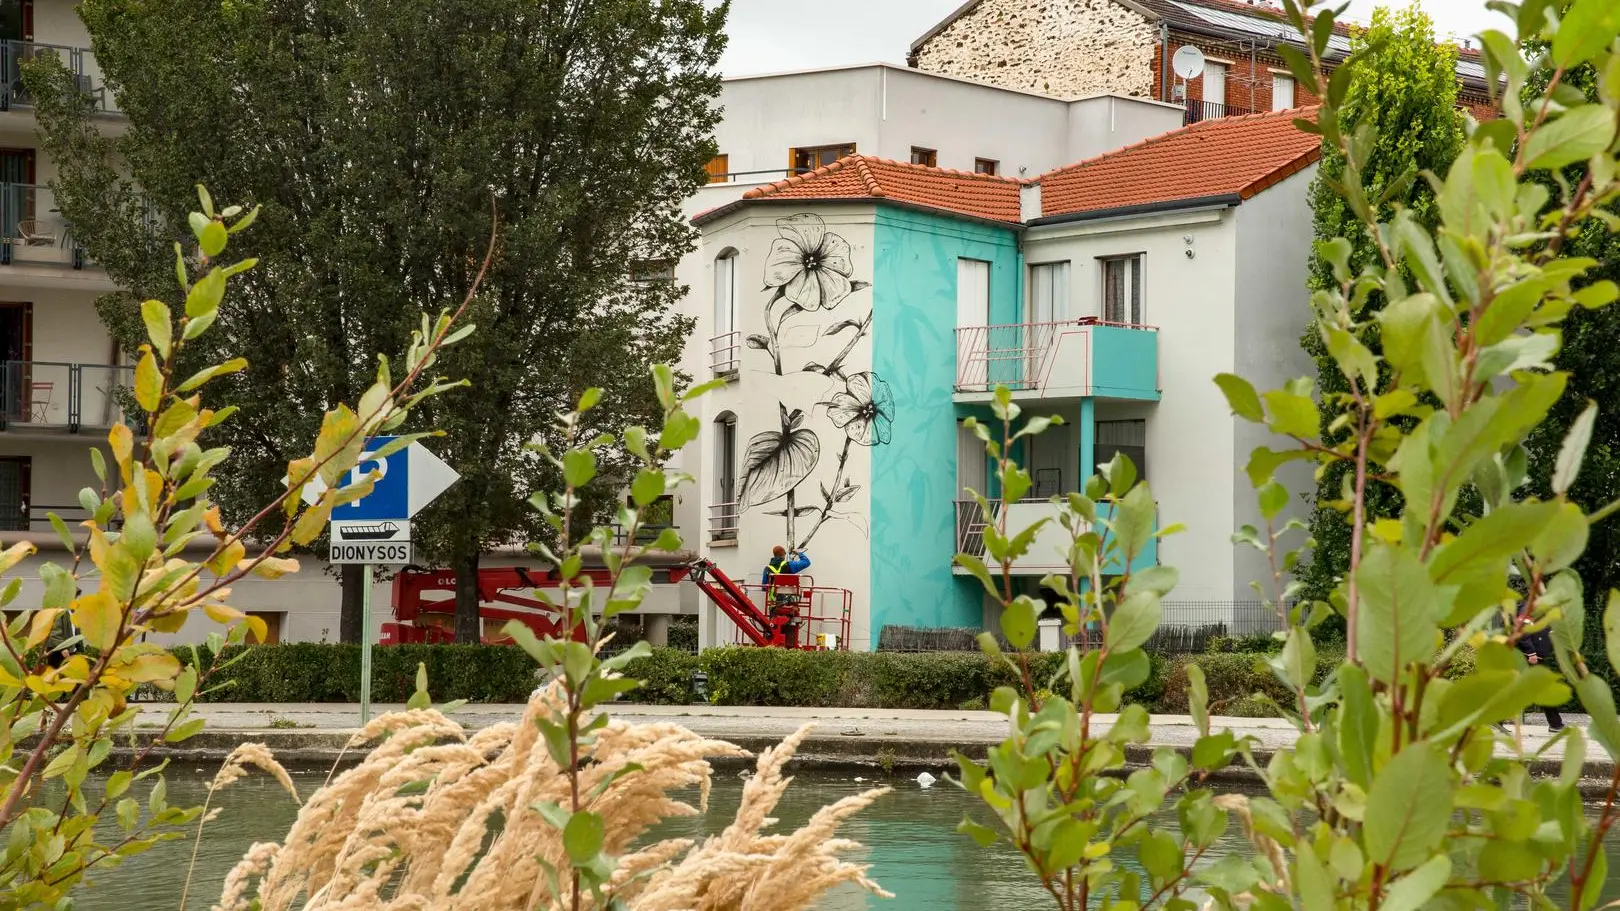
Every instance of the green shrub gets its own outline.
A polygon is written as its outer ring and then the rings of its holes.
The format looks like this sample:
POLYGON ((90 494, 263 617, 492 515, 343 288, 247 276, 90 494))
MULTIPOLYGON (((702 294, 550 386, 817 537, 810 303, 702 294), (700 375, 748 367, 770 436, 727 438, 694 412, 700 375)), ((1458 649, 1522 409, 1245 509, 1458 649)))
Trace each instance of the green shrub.
POLYGON ((1272 635, 1263 633, 1240 636, 1214 636, 1209 639, 1205 652, 1213 653, 1270 654, 1282 651, 1283 642, 1272 635))
MULTIPOLYGON (((372 699, 380 703, 405 702, 414 691, 417 665, 426 663, 432 694, 437 701, 464 699, 475 702, 525 702, 539 681, 533 660, 517 647, 472 645, 402 645, 373 648, 372 699)), ((211 681, 200 702, 354 702, 359 700, 360 646, 325 643, 292 643, 286 644, 230 647, 226 659, 245 649, 246 654, 211 681)), ((191 663, 191 649, 179 648, 172 651, 184 663, 191 663)), ((209 652, 199 648, 205 666, 212 661, 209 652)))
POLYGON ((643 686, 625 695, 627 701, 660 704, 686 704, 692 701, 692 676, 699 668, 699 656, 676 648, 655 648, 650 656, 633 660, 625 668, 625 676, 643 681, 643 686))
POLYGON ((724 705, 829 707, 848 701, 836 698, 845 687, 843 669, 851 657, 849 653, 731 646, 704 651, 699 657, 700 666, 708 676, 711 699, 715 704, 724 705))
POLYGON ((667 635, 667 644, 669 648, 681 650, 695 655, 699 650, 699 629, 696 617, 677 616, 672 618, 667 635))
MULTIPOLYGON (((658 648, 627 666, 626 674, 645 683, 624 697, 629 702, 682 705, 693 702, 692 674, 700 670, 708 676, 708 691, 715 704, 739 706, 962 710, 984 709, 994 688, 1018 683, 1012 670, 978 652, 812 652, 732 646, 693 654, 678 648, 658 648)), ((539 682, 533 662, 519 649, 507 646, 401 645, 373 649, 373 699, 381 704, 403 702, 413 693, 417 663, 426 662, 433 699, 505 703, 524 702, 539 682)), ((247 653, 216 678, 201 699, 212 702, 356 702, 359 697, 360 647, 326 642, 234 647, 227 654, 247 653)), ((1180 714, 1187 712, 1185 665, 1194 660, 1204 668, 1213 712, 1249 716, 1276 714, 1256 693, 1290 705, 1288 694, 1263 665, 1264 655, 1234 651, 1192 656, 1150 655, 1150 677, 1126 697, 1154 712, 1180 714)), ((1064 694, 1069 688, 1062 653, 1036 653, 1026 656, 1036 690, 1064 694)), ((1326 649, 1319 658, 1318 680, 1343 657, 1326 649)), ((1454 663, 1454 674, 1472 665, 1472 652, 1465 648, 1454 663)), ((165 694, 143 687, 137 698, 165 700, 165 694)), ((173 651, 186 664, 192 659, 189 647, 173 651)))

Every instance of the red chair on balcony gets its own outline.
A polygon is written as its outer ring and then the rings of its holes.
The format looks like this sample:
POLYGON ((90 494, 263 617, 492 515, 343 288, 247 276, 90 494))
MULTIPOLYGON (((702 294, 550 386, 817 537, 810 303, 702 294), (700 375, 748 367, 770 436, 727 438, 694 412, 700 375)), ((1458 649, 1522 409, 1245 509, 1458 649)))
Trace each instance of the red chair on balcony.
POLYGON ((43 424, 47 421, 54 391, 54 382, 50 381, 32 383, 30 387, 29 422, 43 424))

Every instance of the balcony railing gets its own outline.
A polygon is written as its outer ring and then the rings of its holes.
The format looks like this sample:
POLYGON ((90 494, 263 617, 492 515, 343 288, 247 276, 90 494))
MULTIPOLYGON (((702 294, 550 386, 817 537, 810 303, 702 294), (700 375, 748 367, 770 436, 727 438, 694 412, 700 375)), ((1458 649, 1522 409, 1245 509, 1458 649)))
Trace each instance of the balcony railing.
POLYGON ((643 547, 653 544, 666 529, 675 529, 678 533, 679 527, 671 524, 643 524, 636 529, 633 542, 628 528, 616 523, 612 525, 614 547, 622 547, 628 544, 638 547, 643 547))
POLYGON ((1250 110, 1223 103, 1208 102, 1198 99, 1187 99, 1184 103, 1185 112, 1184 123, 1191 124, 1203 121, 1250 114, 1255 112, 1250 110))
MULTIPOLYGON (((1007 532, 1010 536, 1044 518, 1051 519, 1039 531, 1025 554, 1013 562, 1012 571, 1019 574, 1041 574, 1065 569, 1064 557, 1070 541, 1069 532, 1055 519, 1060 508, 1047 500, 1029 499, 1008 504, 1001 499, 987 500, 988 511, 976 500, 957 500, 956 505, 956 542, 958 552, 988 560, 984 541, 985 529, 998 523, 1005 514, 1007 532)), ((1157 564, 1156 539, 1144 551, 1137 555, 1132 568, 1137 570, 1157 564)), ((1116 565, 1120 556, 1117 552, 1104 568, 1106 573, 1117 574, 1123 570, 1116 565)), ((1113 506, 1100 502, 1097 506, 1099 516, 1111 518, 1113 506)))
POLYGON ((112 94, 106 86, 101 69, 91 49, 24 41, 0 41, 0 102, 0 110, 8 110, 14 107, 33 107, 34 100, 23 84, 22 69, 25 61, 54 57, 68 70, 86 103, 93 111, 114 113, 118 111, 112 94))
POLYGON ((754 183, 773 182, 808 173, 814 170, 807 168, 768 169, 715 173, 711 173, 708 185, 735 183, 754 183))
MULTIPOLYGON (((24 500, 18 513, 12 514, 5 510, 0 510, 0 531, 26 531, 47 532, 53 529, 48 516, 55 513, 70 529, 75 528, 92 516, 80 505, 58 506, 31 503, 24 500)), ((108 520, 108 527, 121 528, 121 519, 116 515, 108 520)))
POLYGON ((124 420, 125 391, 133 385, 133 366, 9 360, 0 362, 0 430, 29 428, 67 431, 75 434, 86 428, 105 429, 124 420))
POLYGON ((0 265, 26 262, 62 265, 82 270, 88 261, 85 249, 72 235, 71 224, 60 212, 55 192, 48 186, 0 182, 0 265))
POLYGON ((1157 329, 1151 326, 1110 322, 1091 317, 1073 321, 966 327, 957 328, 957 373, 955 391, 966 394, 984 394, 1004 385, 1011 390, 1051 397, 1097 396, 1141 400, 1158 400, 1157 329))
POLYGON ((735 375, 740 370, 741 332, 733 331, 715 336, 709 340, 712 373, 716 377, 735 375))
POLYGON ((735 540, 740 524, 741 504, 737 502, 723 502, 709 505, 709 533, 711 540, 735 540))

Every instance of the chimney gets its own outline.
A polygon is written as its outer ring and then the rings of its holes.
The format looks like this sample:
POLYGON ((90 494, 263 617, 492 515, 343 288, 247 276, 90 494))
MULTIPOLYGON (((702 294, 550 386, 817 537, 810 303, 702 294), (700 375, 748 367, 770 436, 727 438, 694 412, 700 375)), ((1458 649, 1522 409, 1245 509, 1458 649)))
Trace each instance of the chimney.
POLYGON ((1026 223, 1042 216, 1041 189, 1041 183, 1037 180, 1023 184, 1020 188, 1020 220, 1026 223))

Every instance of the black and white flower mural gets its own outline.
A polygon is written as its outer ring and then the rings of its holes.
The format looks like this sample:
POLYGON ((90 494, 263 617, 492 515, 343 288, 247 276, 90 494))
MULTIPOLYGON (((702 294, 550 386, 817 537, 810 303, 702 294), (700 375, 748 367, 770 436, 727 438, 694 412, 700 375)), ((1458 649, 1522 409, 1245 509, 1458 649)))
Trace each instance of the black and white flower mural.
POLYGON ((804 394, 802 402, 778 401, 778 427, 751 436, 743 459, 742 510, 776 504, 767 514, 784 520, 784 542, 793 548, 804 549, 829 520, 847 520, 865 534, 868 522, 851 504, 863 487, 852 480, 850 460, 854 447, 869 448, 890 443, 896 417, 894 396, 887 382, 869 370, 852 372, 845 369, 860 342, 871 330, 873 315, 869 305, 863 315, 830 320, 831 312, 871 283, 855 279, 851 243, 828 229, 820 215, 809 213, 779 219, 765 268, 764 288, 771 293, 765 308, 766 333, 748 336, 747 346, 768 356, 771 374, 785 379, 808 374, 826 378, 820 382, 794 382, 784 388, 784 399, 804 394), (830 479, 816 477, 823 449, 822 438, 809 421, 819 414, 842 437, 830 479), (795 369, 784 369, 784 350, 805 348, 807 360, 795 369), (817 359, 817 349, 825 339, 841 339, 837 349, 828 344, 825 364, 817 359), (811 339, 803 345, 784 344, 791 328, 794 337, 811 339), (810 489, 819 494, 819 502, 805 492, 810 489))
MULTIPOLYGON (((773 293, 766 307, 766 333, 750 335, 745 342, 751 348, 764 351, 771 357, 774 374, 783 375, 784 338, 791 322, 799 322, 798 316, 832 311, 854 292, 870 287, 870 283, 853 279, 852 248, 844 236, 828 231, 821 216, 809 212, 777 220, 778 237, 772 242, 765 267, 764 288, 773 293)), ((833 375, 870 325, 870 311, 863 320, 845 320, 817 332, 817 337, 840 334, 853 326, 858 332, 829 367, 811 363, 802 369, 833 375)))

